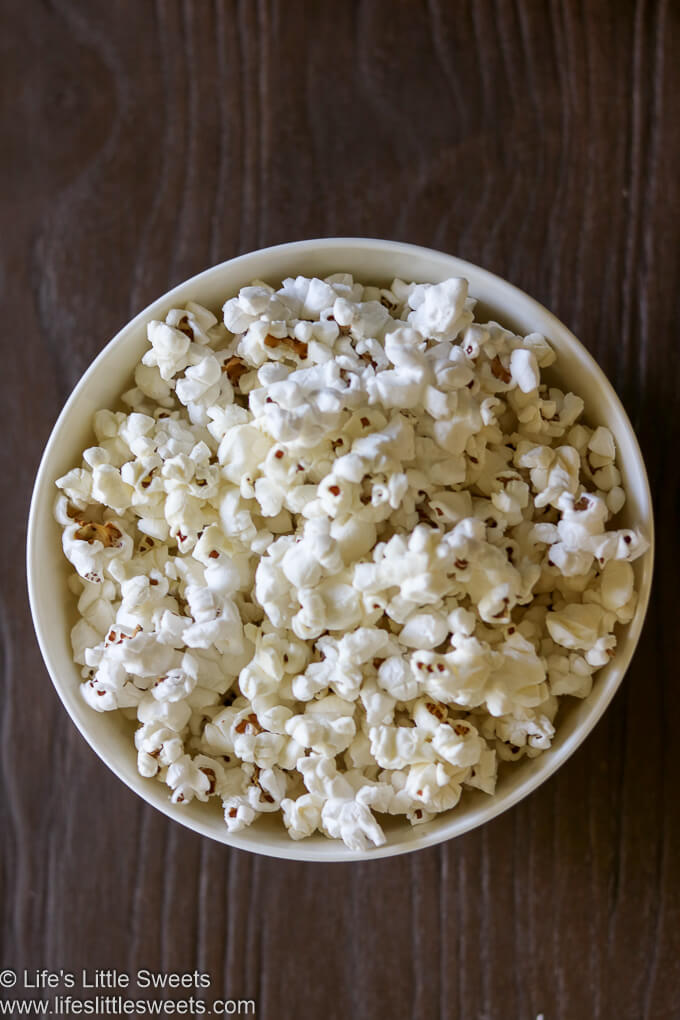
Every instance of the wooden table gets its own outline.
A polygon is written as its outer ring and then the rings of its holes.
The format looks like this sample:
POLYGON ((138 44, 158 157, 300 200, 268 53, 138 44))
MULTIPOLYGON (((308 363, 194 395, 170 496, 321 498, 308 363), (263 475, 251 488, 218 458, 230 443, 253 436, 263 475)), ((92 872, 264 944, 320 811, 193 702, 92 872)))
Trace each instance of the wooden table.
POLYGON ((672 2, 370 0, 303 3, 296 0, 4 0, 1 181, 3 394, 2 473, 8 505, 3 517, 2 871, 2 967, 203 971, 211 976, 210 996, 254 998, 259 1017, 497 1020, 675 1020, 680 1016, 680 858, 678 641, 679 316, 680 6, 672 2), (281 863, 208 843, 146 806, 113 776, 81 739, 55 697, 34 638, 25 592, 24 545, 28 499, 41 451, 67 393, 105 342, 136 312, 179 280, 241 252, 292 238, 360 234, 408 240, 458 254, 511 280, 553 309, 591 349, 617 388, 639 435, 655 495, 660 553, 654 595, 642 643, 620 693, 596 730, 562 770, 529 799, 482 829, 437 848, 388 861, 328 866, 281 863))

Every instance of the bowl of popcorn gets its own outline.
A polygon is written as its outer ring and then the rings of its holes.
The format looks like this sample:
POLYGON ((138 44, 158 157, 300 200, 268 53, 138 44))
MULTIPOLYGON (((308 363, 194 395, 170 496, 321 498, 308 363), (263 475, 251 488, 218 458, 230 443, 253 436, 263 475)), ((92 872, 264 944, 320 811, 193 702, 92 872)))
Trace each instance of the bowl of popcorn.
POLYGON ((400 243, 366 239, 324 239, 287 244, 237 257, 174 288, 130 322, 102 351, 72 393, 52 432, 36 479, 28 533, 28 581, 36 632, 53 684, 74 722, 103 761, 141 797, 179 822, 225 844, 282 858, 343 861, 405 853, 449 839, 489 820, 527 795, 564 763, 595 725, 621 682, 640 635, 652 580, 653 528, 649 485, 634 431, 609 381, 568 329, 536 301, 498 277, 449 255, 400 243))

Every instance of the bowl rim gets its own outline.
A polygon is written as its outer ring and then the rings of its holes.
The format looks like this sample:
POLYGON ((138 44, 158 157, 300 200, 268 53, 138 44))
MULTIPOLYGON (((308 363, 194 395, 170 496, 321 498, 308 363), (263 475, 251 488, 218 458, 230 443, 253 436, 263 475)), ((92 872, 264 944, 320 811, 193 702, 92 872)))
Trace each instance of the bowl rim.
POLYGON ((606 710, 622 682, 638 644, 649 605, 653 575, 655 541, 652 497, 646 468, 634 428, 611 382, 590 352, 549 309, 515 285, 484 268, 446 252, 411 243, 367 237, 332 237, 288 242, 247 252, 209 267, 179 283, 155 299, 122 326, 103 347, 74 386, 54 424, 42 454, 32 490, 27 527, 26 562, 29 603, 33 624, 42 657, 53 685, 72 722, 101 761, 138 796, 171 819, 200 834, 227 846, 278 859, 326 863, 372 860, 401 855, 446 842, 492 820, 531 794, 565 763, 590 734, 606 710), (618 662, 618 676, 608 689, 601 689, 591 712, 559 746, 531 761, 537 763, 515 788, 501 795, 494 794, 482 808, 457 820, 454 811, 446 812, 441 824, 416 836, 415 826, 408 842, 389 843, 366 851, 351 851, 338 840, 327 839, 328 849, 290 840, 290 847, 270 846, 258 840, 255 828, 245 830, 249 835, 216 832, 205 822, 183 813, 169 798, 159 799, 155 785, 138 775, 136 784, 125 774, 119 763, 100 748, 97 740, 71 710, 71 699, 80 696, 60 676, 58 664, 54 662, 37 606, 39 569, 36 560, 37 537, 40 521, 37 511, 38 498, 47 483, 53 455, 59 443, 60 432, 73 407, 110 350, 155 315, 156 310, 211 276, 219 276, 228 267, 256 265, 263 255, 277 254, 295 257, 312 250, 340 251, 349 248, 377 253, 410 254, 449 261, 452 275, 473 276, 510 296, 517 305, 537 318, 540 332, 558 333, 567 344, 574 346, 621 417, 635 458, 628 462, 639 474, 642 495, 648 507, 648 518, 642 523, 649 541, 635 615, 626 629, 626 645, 618 662))

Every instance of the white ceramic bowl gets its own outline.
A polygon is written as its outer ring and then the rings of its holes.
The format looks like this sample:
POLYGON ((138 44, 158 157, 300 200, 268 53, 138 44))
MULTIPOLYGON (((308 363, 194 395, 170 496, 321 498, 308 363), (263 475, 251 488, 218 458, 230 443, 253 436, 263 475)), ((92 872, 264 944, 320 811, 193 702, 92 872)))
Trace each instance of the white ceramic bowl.
POLYGON ((337 238, 290 243, 250 253, 213 267, 174 288, 135 317, 100 353, 73 391, 52 432, 36 478, 28 529, 28 582, 33 619, 44 660, 60 698, 77 727, 101 759, 136 793, 173 819, 202 834, 232 846, 281 858, 323 861, 373 859, 412 851, 455 837, 497 816, 534 790, 566 761, 596 724, 618 688, 638 642, 648 602, 652 575, 653 547, 635 564, 638 604, 634 620, 620 631, 616 655, 597 675, 591 695, 583 701, 565 698, 559 712, 556 737, 550 751, 503 770, 495 796, 469 790, 456 808, 415 829, 399 818, 385 819, 386 845, 366 853, 351 852, 342 843, 317 835, 301 842, 291 841, 278 817, 265 816, 237 835, 227 833, 218 805, 194 802, 185 806, 172 804, 165 785, 138 776, 130 724, 116 713, 96 713, 87 706, 79 693, 80 675, 72 659, 69 634, 75 619, 74 600, 66 586, 70 568, 61 552, 60 529, 52 517, 56 479, 80 461, 82 450, 92 444, 91 419, 96 409, 115 406, 121 393, 130 386, 133 368, 147 346, 145 326, 151 318, 163 318, 169 309, 191 299, 218 311, 224 301, 256 277, 274 284, 291 275, 323 276, 347 270, 363 283, 387 283, 396 276, 410 281, 436 282, 451 276, 466 276, 482 322, 492 318, 522 334, 537 330, 546 335, 558 354, 556 378, 585 399, 587 422, 609 426, 617 441, 619 466, 628 498, 622 517, 627 525, 639 524, 653 543, 652 506, 646 472, 634 431, 614 390, 592 357, 561 322, 529 296, 491 273, 449 255, 410 245, 382 240, 337 238))

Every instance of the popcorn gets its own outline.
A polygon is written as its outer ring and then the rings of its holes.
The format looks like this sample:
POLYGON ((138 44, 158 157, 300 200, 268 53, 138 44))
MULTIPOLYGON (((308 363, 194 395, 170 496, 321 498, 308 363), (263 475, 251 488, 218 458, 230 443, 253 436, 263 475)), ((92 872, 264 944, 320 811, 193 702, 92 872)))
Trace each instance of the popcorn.
POLYGON ((265 457, 272 443, 271 439, 265 435, 259 430, 249 425, 236 425, 224 435, 218 450, 218 458, 221 465, 223 477, 236 484, 240 482, 242 477, 255 472, 259 464, 265 457))
POLYGON ((538 388, 540 377, 537 361, 532 351, 519 347, 513 350, 510 359, 510 373, 520 390, 524 393, 529 393, 538 388))
MULTIPOLYGON (((393 723, 396 704, 396 699, 382 690, 373 679, 363 681, 359 695, 366 714, 366 725, 369 727, 377 725, 388 725, 393 723)), ((353 750, 354 756, 366 749, 366 745, 359 747, 353 742, 353 750)), ((365 764, 370 765, 373 761, 369 758, 365 764)))
POLYGON ((92 476, 91 501, 100 503, 105 506, 109 507, 117 513, 122 514, 131 505, 132 497, 132 487, 122 480, 120 471, 110 464, 105 463, 97 466, 93 469, 92 476))
POLYGON ((467 778, 463 781, 463 785, 467 787, 477 788, 489 795, 493 795, 496 786, 497 776, 497 758, 495 750, 486 746, 482 751, 479 761, 472 768, 467 778))
MULTIPOLYGON (((92 473, 86 469, 78 468, 72 470, 57 480, 57 484, 67 497, 70 502, 80 509, 84 509, 91 500, 92 492, 92 473)), ((105 451, 101 452, 106 456, 105 451)))
POLYGON ((613 519, 626 502, 612 432, 581 423, 581 397, 541 383, 541 373, 556 357, 540 333, 521 337, 493 322, 477 324, 465 279, 366 288, 343 272, 324 279, 288 278, 278 289, 257 280, 224 303, 222 321, 193 301, 147 326, 149 344, 119 411, 98 411, 82 462, 59 479, 55 509, 79 610, 71 638, 86 703, 98 711, 122 710, 138 722, 134 737, 139 773, 165 784, 174 803, 219 799, 228 832, 239 832, 265 814, 279 812, 292 840, 320 832, 360 852, 386 842, 375 813, 402 815, 415 826, 455 807, 467 787, 494 795, 499 763, 537 756, 551 748, 561 696, 588 697, 596 672, 615 654, 617 625, 631 621, 636 603, 633 566, 649 545, 638 529, 619 529, 613 519))
POLYGON ((440 762, 414 765, 409 771, 405 786, 405 792, 417 803, 434 813, 449 810, 457 805, 462 793, 462 783, 469 774, 469 769, 460 769, 440 762))
POLYGON ((413 671, 409 662, 400 656, 394 655, 384 660, 379 666, 377 678, 378 685, 396 700, 406 702, 413 700, 419 691, 419 683, 413 671))
POLYGON ((284 823, 291 838, 297 840, 307 838, 317 830, 321 821, 321 813, 324 802, 323 798, 309 794, 305 794, 295 799, 286 798, 282 800, 281 805, 284 823))
POLYGON ((280 755, 286 744, 285 736, 264 730, 257 715, 251 711, 249 706, 240 711, 232 721, 230 731, 230 736, 234 753, 242 762, 251 762, 263 768, 270 768, 278 762, 280 755))
POLYGON ((602 427, 598 427, 593 433, 588 443, 588 449, 594 453, 604 458, 609 461, 613 461, 616 453, 614 439, 609 429, 602 427))
POLYGON ((293 716, 286 724, 286 731, 301 747, 309 747, 316 753, 332 757, 347 749, 357 731, 353 718, 354 706, 335 695, 328 695, 318 701, 309 701, 303 714, 293 716))
POLYGON ((175 702, 155 700, 151 694, 145 694, 138 704, 137 715, 141 723, 161 724, 176 734, 180 734, 188 724, 191 714, 191 709, 186 701, 175 702))
POLYGON ((557 644, 570 649, 591 649, 601 635, 604 619, 604 614, 602 608, 594 604, 577 604, 567 604, 563 609, 549 613, 546 618, 546 626, 552 640, 557 644))
POLYGON ((551 694, 555 696, 568 695, 585 699, 590 693, 592 688, 592 674, 595 667, 589 665, 583 657, 573 654, 568 656, 563 654, 555 654, 547 656, 548 677, 551 694))
POLYGON ((486 745, 485 741, 479 736, 475 727, 465 720, 449 716, 446 706, 426 698, 417 700, 412 711, 417 727, 429 732, 431 739, 431 745, 437 756, 450 764, 458 766, 469 766, 477 764, 486 745))
POLYGON ((183 377, 176 382, 175 393, 182 404, 187 405, 194 403, 212 404, 219 393, 222 374, 220 365, 216 357, 207 351, 196 365, 187 368, 183 377))
POLYGON ((181 757, 183 752, 183 741, 174 730, 160 723, 151 722, 140 726, 135 733, 135 745, 138 750, 138 769, 141 775, 148 778, 156 775, 159 769, 170 765, 181 757))
MULTIPOLYGON (((544 701, 548 693, 545 684, 545 667, 530 641, 527 640, 516 630, 512 635, 506 638, 495 653, 495 660, 499 664, 492 671, 485 694, 485 702, 489 712, 494 716, 511 715, 524 708, 532 708, 544 701)), ((551 637, 555 640, 550 624, 550 613, 546 622, 551 637)))
POLYGON ((633 570, 629 563, 625 561, 613 560, 608 562, 602 572, 600 588, 603 607, 608 611, 619 612, 626 606, 633 596, 634 580, 633 570))
POLYGON ((330 798, 323 805, 321 816, 321 824, 329 837, 342 839, 350 850, 365 851, 372 846, 381 846, 387 841, 382 829, 375 819, 369 807, 355 799, 347 798, 330 798))
POLYGON ((434 759, 435 755, 434 750, 427 741, 427 733, 417 727, 412 728, 401 726, 378 726, 370 728, 368 735, 371 745, 371 753, 374 759, 381 768, 388 769, 402 769, 409 765, 434 759))
POLYGON ((461 330, 472 322, 472 314, 467 303, 468 285, 465 279, 449 279, 435 285, 427 284, 415 286, 408 297, 408 304, 413 311, 408 316, 409 324, 424 336, 439 339, 454 339, 461 330))
POLYGON ((253 777, 254 781, 248 790, 248 797, 251 804, 259 813, 273 812, 279 810, 287 789, 287 781, 284 773, 280 768, 274 767, 266 769, 260 769, 253 777))
POLYGON ((174 803, 190 802, 195 796, 198 800, 205 802, 218 788, 224 772, 223 766, 216 760, 203 755, 197 755, 194 759, 185 754, 178 758, 169 766, 166 776, 166 783, 174 791, 171 798, 174 803))
POLYGON ((409 648, 431 649, 443 642, 449 633, 447 618, 442 613, 432 612, 421 612, 412 614, 405 623, 399 635, 399 643, 409 648))
POLYGON ((624 490, 618 485, 616 485, 607 492, 606 503, 611 516, 616 516, 621 510, 625 504, 626 498, 624 490))
POLYGON ((167 324, 154 320, 147 326, 147 335, 151 348, 142 358, 142 364, 146 366, 157 367, 162 380, 168 382, 180 371, 187 367, 189 363, 188 353, 191 345, 191 340, 184 332, 167 324))

